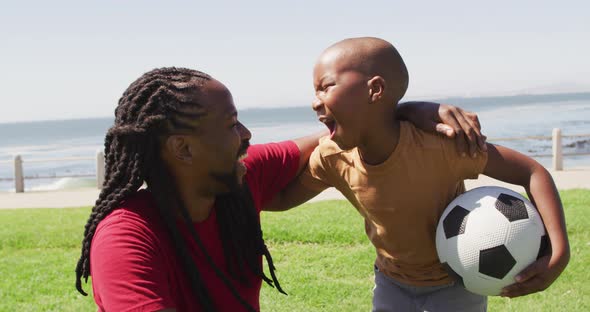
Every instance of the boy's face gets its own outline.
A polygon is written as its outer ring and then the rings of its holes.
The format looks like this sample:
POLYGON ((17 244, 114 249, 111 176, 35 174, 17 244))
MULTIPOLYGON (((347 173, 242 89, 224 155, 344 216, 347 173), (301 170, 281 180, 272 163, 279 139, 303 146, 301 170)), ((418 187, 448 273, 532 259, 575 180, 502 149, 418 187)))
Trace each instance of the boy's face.
POLYGON ((347 59, 337 48, 324 52, 314 67, 313 78, 316 97, 312 104, 312 108, 317 112, 318 118, 330 129, 330 137, 344 150, 353 148, 359 145, 366 123, 366 109, 369 98, 368 77, 353 67, 347 59))

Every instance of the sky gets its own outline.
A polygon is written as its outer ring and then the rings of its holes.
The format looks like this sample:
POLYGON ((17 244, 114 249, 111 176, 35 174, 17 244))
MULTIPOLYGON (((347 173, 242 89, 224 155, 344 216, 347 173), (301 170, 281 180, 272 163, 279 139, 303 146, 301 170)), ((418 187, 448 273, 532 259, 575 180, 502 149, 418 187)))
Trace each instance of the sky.
POLYGON ((0 122, 98 117, 112 116, 118 99, 129 84, 145 72, 157 67, 174 66, 197 69, 208 73, 228 86, 238 109, 310 105, 313 96, 312 73, 313 64, 324 48, 344 38, 363 36, 377 36, 393 43, 404 59, 411 75, 406 99, 428 99, 455 96, 484 96, 529 93, 580 92, 590 91, 590 1, 527 1, 393 1, 331 1, 172 1, 111 1, 12 1, 0 0, 0 122))

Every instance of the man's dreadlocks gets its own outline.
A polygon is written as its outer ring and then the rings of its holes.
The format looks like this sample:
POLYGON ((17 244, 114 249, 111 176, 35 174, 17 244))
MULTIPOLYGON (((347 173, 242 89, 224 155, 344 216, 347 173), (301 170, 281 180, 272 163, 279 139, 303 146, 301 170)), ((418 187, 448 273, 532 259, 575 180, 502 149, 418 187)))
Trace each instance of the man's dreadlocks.
MULTIPOLYGON (((201 87, 212 77, 199 71, 181 68, 160 68, 146 73, 130 85, 121 98, 116 109, 114 126, 109 129, 105 138, 105 181, 85 227, 81 253, 76 269, 76 288, 82 295, 87 295, 82 288, 82 277, 87 282, 90 271, 90 247, 97 226, 106 216, 119 206, 122 200, 136 192, 145 181, 154 198, 160 215, 165 224, 195 294, 206 311, 214 311, 216 308, 201 277, 199 269, 192 259, 185 240, 177 227, 175 212, 179 211, 191 235, 211 267, 239 301, 249 310, 255 310, 238 293, 232 283, 213 261, 204 248, 201 238, 197 235, 187 211, 174 186, 174 182, 161 157, 158 137, 177 130, 193 129, 192 124, 207 113, 204 107, 194 100, 194 93, 199 94, 201 87)), ((241 190, 217 197, 216 202, 220 234, 229 272, 231 277, 245 283, 245 266, 272 286, 276 285, 278 290, 284 294, 274 273, 272 258, 264 242, 258 216, 249 190, 246 186, 241 190), (272 279, 266 278, 258 259, 262 254, 266 257, 272 279)))

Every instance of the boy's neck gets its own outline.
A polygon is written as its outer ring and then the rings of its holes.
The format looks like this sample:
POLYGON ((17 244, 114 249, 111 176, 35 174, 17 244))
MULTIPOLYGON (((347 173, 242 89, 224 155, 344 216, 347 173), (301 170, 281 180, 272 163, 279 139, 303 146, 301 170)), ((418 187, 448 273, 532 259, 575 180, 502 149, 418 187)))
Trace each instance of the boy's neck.
POLYGON ((372 129, 365 137, 366 139, 358 147, 361 158, 367 165, 379 165, 387 160, 395 150, 399 142, 400 130, 400 122, 395 118, 395 114, 385 114, 382 116, 388 116, 381 121, 373 124, 372 129))

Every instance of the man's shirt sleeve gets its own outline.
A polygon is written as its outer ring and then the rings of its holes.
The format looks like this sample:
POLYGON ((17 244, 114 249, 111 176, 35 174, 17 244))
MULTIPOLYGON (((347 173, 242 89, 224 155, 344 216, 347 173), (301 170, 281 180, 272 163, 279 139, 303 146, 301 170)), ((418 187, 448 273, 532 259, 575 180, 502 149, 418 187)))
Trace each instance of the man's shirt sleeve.
POLYGON ((248 156, 244 161, 247 167, 248 183, 253 197, 260 202, 259 210, 267 203, 290 182, 295 178, 299 167, 300 155, 299 147, 292 141, 283 141, 285 142, 253 145, 248 149, 248 156))

